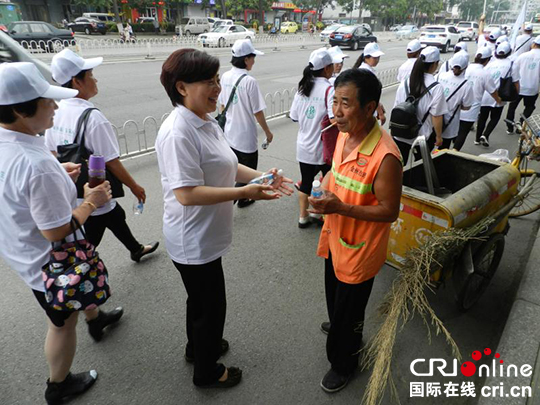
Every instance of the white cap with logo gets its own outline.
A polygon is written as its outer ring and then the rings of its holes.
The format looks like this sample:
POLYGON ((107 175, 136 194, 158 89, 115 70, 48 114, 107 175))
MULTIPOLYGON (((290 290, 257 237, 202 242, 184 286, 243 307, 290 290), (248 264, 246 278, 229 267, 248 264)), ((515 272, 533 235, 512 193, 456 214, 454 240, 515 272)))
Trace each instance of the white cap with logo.
POLYGON ((68 83, 74 77, 82 71, 92 69, 100 65, 103 61, 102 57, 88 59, 84 59, 69 49, 64 49, 53 57, 51 64, 52 78, 58 83, 62 85, 68 83))
POLYGON ((317 71, 322 69, 329 65, 334 64, 333 59, 329 51, 325 48, 319 48, 311 53, 309 60, 309 62, 312 66, 311 70, 317 71))
POLYGON ((329 47, 328 51, 332 57, 333 61, 333 63, 342 63, 344 59, 349 57, 349 55, 344 54, 340 47, 338 46, 334 46, 330 48, 329 47))
POLYGON ((531 31, 533 30, 533 26, 532 23, 525 23, 524 26, 524 31, 531 31))
POLYGON ((235 41, 235 42, 232 48, 232 55, 235 57, 243 57, 252 54, 259 55, 264 55, 264 53, 255 49, 252 44, 251 39, 242 39, 235 41))
POLYGON ((422 49, 422 47, 421 43, 418 39, 414 39, 407 44, 407 53, 413 53, 418 51, 422 49))
POLYGON ((422 50, 421 55, 422 59, 427 63, 431 63, 438 62, 440 59, 440 52, 438 48, 433 46, 428 46, 422 50))
POLYGON ((457 53, 451 58, 449 63, 452 68, 457 67, 458 67, 463 70, 463 69, 467 68, 469 62, 469 58, 467 53, 463 51, 460 51, 457 53))
POLYGON ((510 53, 511 53, 511 47, 509 43, 508 42, 504 42, 500 44, 499 44, 496 49, 496 54, 499 55, 506 55, 510 53))
POLYGON ((484 47, 481 47, 477 50, 476 55, 480 55, 482 59, 491 58, 493 53, 491 48, 487 46, 482 46, 484 47))
POLYGON ((78 94, 78 90, 68 89, 51 85, 42 75, 34 64, 29 62, 18 62, 14 63, 4 63, 0 65, 0 105, 10 105, 22 103, 39 98, 43 98, 59 100, 60 99, 73 98, 78 94))
POLYGON ((458 42, 455 46, 454 49, 459 48, 460 50, 464 50, 464 51, 468 52, 468 45, 464 41, 460 41, 462 42, 458 42))
POLYGON ((540 45, 540 36, 536 36, 533 42, 538 45, 540 45))
POLYGON ((499 37, 496 41, 496 45, 498 45, 502 43, 503 42, 508 42, 509 39, 508 38, 506 35, 503 35, 499 37))
POLYGON ((379 46, 376 42, 371 42, 366 45, 364 49, 363 53, 365 57, 369 56, 374 57, 379 57, 383 55, 384 55, 379 46))

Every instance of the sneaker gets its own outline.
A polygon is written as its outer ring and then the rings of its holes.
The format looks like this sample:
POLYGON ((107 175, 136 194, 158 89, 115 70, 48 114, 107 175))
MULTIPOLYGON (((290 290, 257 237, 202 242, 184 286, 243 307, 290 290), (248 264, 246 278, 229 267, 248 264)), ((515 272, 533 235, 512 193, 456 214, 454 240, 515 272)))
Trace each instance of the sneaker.
POLYGON ((307 217, 300 217, 298 223, 298 227, 302 229, 309 227, 311 224, 311 220, 310 222, 309 216, 307 217))
POLYGON ((103 336, 103 332, 104 328, 119 321, 123 314, 123 307, 119 307, 109 312, 101 311, 100 309, 98 316, 94 319, 90 321, 87 321, 89 332, 92 338, 97 342, 101 340, 103 336))
POLYGON ((94 369, 90 371, 76 374, 69 373, 65 379, 65 380, 59 383, 52 383, 47 380, 47 387, 45 393, 45 398, 48 405, 54 405, 62 403, 64 398, 79 395, 88 390, 95 382, 98 375, 94 369))
POLYGON ((324 225, 324 220, 322 215, 321 214, 317 214, 309 213, 309 220, 313 223, 317 225, 324 225))
MULTIPOLYGON (((229 344, 227 340, 223 339, 221 341, 221 349, 220 356, 222 356, 228 352, 229 348, 229 344)), ((194 363, 194 358, 192 354, 188 354, 188 351, 186 346, 184 357, 187 363, 194 363)))
POLYGON ((507 129, 506 132, 508 135, 512 135, 514 134, 514 130, 512 128, 511 130, 507 129))
POLYGON ((474 144, 475 145, 480 145, 481 144, 480 141, 476 141, 475 139, 474 144))
POLYGON ((480 142, 482 146, 487 147, 489 147, 489 143, 486 137, 485 136, 481 136, 480 138, 480 142))
POLYGON ((332 369, 330 369, 326 374, 322 380, 320 385, 323 390, 328 393, 334 393, 344 388, 348 383, 351 375, 344 376, 339 374, 332 369))
POLYGON ((331 323, 329 322, 322 322, 320 326, 320 328, 323 333, 328 335, 331 325, 331 323))

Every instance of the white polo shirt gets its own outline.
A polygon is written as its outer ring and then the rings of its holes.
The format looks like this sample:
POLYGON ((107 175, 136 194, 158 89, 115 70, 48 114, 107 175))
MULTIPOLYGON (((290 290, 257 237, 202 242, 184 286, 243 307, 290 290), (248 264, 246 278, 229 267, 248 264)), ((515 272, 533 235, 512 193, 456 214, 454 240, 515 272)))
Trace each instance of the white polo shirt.
MULTIPOLYGON (((57 151, 57 146, 70 144, 74 142, 78 119, 86 109, 95 107, 91 102, 78 98, 73 98, 60 101, 54 117, 54 126, 45 132, 45 143, 50 151, 57 151)), ((102 155, 106 162, 116 159, 120 156, 120 150, 117 138, 111 125, 101 111, 97 110, 93 110, 89 115, 85 132, 85 145, 91 154, 95 154, 102 155)), ((111 200, 107 203, 93 212, 91 216, 97 216, 105 214, 113 210, 116 205, 116 200, 111 200)), ((79 205, 84 200, 79 199, 79 205)))
POLYGON ((229 146, 218 123, 208 115, 205 121, 184 106, 177 106, 160 128, 156 142, 156 150, 164 197, 163 229, 168 253, 172 260, 178 263, 199 265, 208 263, 222 256, 228 251, 232 241, 233 213, 233 202, 229 201, 213 205, 197 206, 184 206, 175 197, 173 190, 184 187, 202 186, 217 187, 234 187, 238 166, 238 159, 229 146))
POLYGON ((437 81, 443 86, 444 96, 447 101, 448 111, 443 118, 446 126, 454 114, 454 117, 450 123, 443 132, 442 137, 445 139, 453 139, 458 135, 461 107, 471 107, 474 101, 474 95, 471 82, 467 80, 463 73, 459 76, 455 76, 452 70, 438 75, 437 81), (462 84, 466 79, 467 81, 463 86, 462 84), (461 88, 456 92, 456 91, 461 84, 461 88))
POLYGON ((532 35, 526 34, 520 34, 516 39, 515 45, 513 49, 513 52, 511 56, 514 60, 516 60, 518 56, 525 53, 530 51, 534 39, 532 35))
POLYGON ((460 111, 460 120, 468 122, 476 122, 478 118, 480 111, 482 99, 485 93, 490 95, 496 91, 497 89, 495 82, 489 72, 485 70, 481 64, 473 63, 467 67, 464 77, 472 83, 474 101, 470 109, 465 111, 460 111))
POLYGON ((12 269, 16 271, 29 287, 40 292, 45 292, 40 268, 48 262, 51 244, 39 231, 54 229, 69 223, 72 217, 72 211, 77 205, 77 194, 75 185, 65 170, 45 146, 43 137, 38 137, 7 130, 0 126, 0 207, 0 255, 12 269))
POLYGON ((227 111, 227 121, 225 127, 225 137, 232 148, 241 152, 248 153, 252 153, 258 151, 257 123, 254 114, 264 110, 266 106, 264 99, 257 82, 253 77, 249 76, 247 70, 234 67, 229 71, 224 73, 221 78, 221 82, 222 90, 219 96, 219 104, 226 106, 234 86, 237 81, 243 74, 247 74, 241 81, 237 88, 232 102, 227 111))
MULTIPOLYGON (((448 109, 443 90, 443 85, 437 84, 430 90, 419 100, 417 108, 417 116, 420 123, 429 110, 429 114, 419 131, 417 136, 424 136, 427 140, 431 135, 433 129, 432 116, 441 116, 447 113, 448 109)), ((397 90, 394 106, 405 101, 407 97, 405 89, 405 82, 410 87, 409 82, 410 78, 406 80, 402 81, 397 90)), ((428 87, 436 80, 432 74, 424 73, 424 82, 426 87, 428 87)), ((409 139, 394 137, 399 141, 410 144, 414 143, 414 139, 409 139)))
POLYGON ((408 58, 399 68, 397 78, 398 82, 400 82, 406 79, 408 79, 412 71, 414 65, 417 59, 418 58, 408 58))
POLYGON ((519 94, 525 96, 534 96, 538 94, 540 89, 540 48, 536 48, 522 54, 516 59, 515 64, 518 67, 520 75, 520 90, 519 94))
POLYGON ((322 142, 321 139, 321 123, 326 113, 333 118, 333 113, 331 113, 333 102, 333 93, 330 91, 325 104, 325 98, 327 89, 331 86, 329 81, 326 78, 318 77, 314 79, 314 85, 309 97, 296 93, 290 110, 290 118, 294 121, 299 122, 299 130, 297 140, 297 160, 300 162, 315 165, 324 165, 322 142))
MULTIPOLYGON (((501 77, 506 77, 510 71, 510 69, 512 70, 511 74, 513 83, 520 81, 519 69, 516 63, 512 63, 512 62, 509 58, 501 59, 494 58, 486 65, 485 69, 491 76, 494 82, 497 89, 498 89, 500 85, 500 81, 501 77)), ((489 93, 485 92, 482 99, 481 106, 492 107, 502 107, 507 103, 502 101, 502 104, 498 104, 489 93)))
POLYGON ((365 62, 361 62, 363 63, 359 66, 359 69, 365 69, 370 71, 374 74, 377 75, 376 72, 376 70, 370 65, 365 62))

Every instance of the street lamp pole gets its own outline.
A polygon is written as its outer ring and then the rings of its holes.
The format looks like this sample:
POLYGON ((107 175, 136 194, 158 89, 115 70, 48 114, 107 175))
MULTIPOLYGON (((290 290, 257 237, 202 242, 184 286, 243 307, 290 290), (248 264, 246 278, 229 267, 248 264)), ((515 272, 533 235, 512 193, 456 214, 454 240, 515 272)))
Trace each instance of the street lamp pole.
POLYGON ((486 12, 487 0, 484 0, 483 7, 483 14, 484 16, 486 12))

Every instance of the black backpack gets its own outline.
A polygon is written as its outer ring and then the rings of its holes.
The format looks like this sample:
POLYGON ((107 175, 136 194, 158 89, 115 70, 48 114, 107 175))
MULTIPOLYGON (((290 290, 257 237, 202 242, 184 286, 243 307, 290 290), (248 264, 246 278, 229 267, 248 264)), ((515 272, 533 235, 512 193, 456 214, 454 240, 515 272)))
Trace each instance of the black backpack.
POLYGON ((407 139, 412 139, 416 138, 419 130, 426 120, 429 114, 429 109, 426 113, 420 123, 417 116, 417 109, 420 99, 430 90, 438 84, 438 82, 434 82, 423 91, 418 98, 410 95, 408 84, 408 79, 405 82, 405 89, 407 97, 405 101, 397 105, 391 110, 390 123, 389 125, 392 136, 407 139))
POLYGON ((512 72, 513 62, 512 62, 509 70, 506 76, 500 79, 500 83, 498 91, 500 97, 502 101, 507 101, 511 102, 516 100, 519 96, 518 92, 515 85, 511 74, 512 72))

